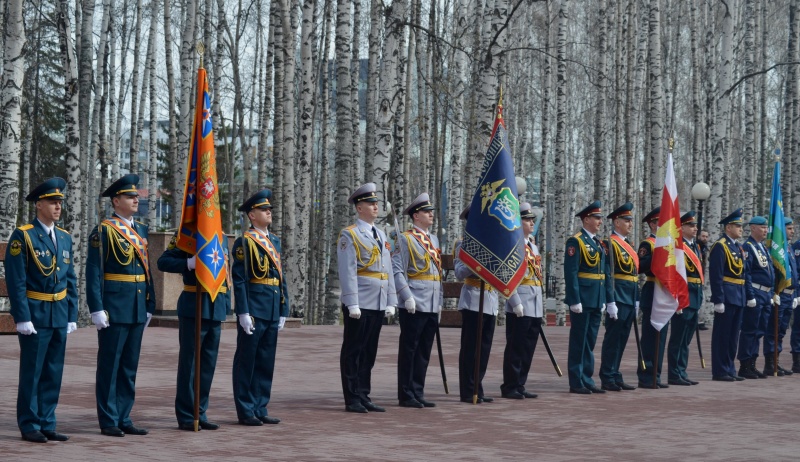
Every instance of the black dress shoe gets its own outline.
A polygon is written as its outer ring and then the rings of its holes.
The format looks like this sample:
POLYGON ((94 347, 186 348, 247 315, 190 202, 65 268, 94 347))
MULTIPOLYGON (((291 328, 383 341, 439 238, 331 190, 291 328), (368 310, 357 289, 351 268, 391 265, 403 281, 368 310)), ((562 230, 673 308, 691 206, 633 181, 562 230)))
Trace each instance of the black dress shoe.
POLYGON ((69 440, 69 436, 62 434, 55 432, 57 431, 46 430, 42 430, 39 432, 45 436, 47 440, 54 441, 65 441, 69 440))
POLYGON ((678 379, 671 379, 667 382, 671 385, 689 386, 692 384, 691 383, 681 378, 676 378, 678 379))
POLYGON ((429 408, 436 407, 436 405, 434 402, 428 401, 422 398, 417 398, 417 401, 423 404, 423 406, 429 408))
POLYGON ((621 387, 614 383, 606 383, 601 385, 601 389, 608 391, 621 391, 622 389, 621 387))
POLYGON ((101 428, 101 434, 107 436, 120 437, 124 437, 125 433, 118 427, 114 426, 111 427, 101 428))
POLYGON ((637 388, 624 382, 617 382, 616 385, 620 387, 623 390, 634 390, 637 388))
POLYGON ((494 401, 494 398, 485 396, 481 396, 480 399, 481 400, 484 402, 485 402, 489 403, 494 401))
POLYGON ((665 383, 657 382, 657 387, 660 388, 669 388, 669 385, 665 383))
MULTIPOLYGON (((360 403, 352 403, 354 404, 346 405, 346 408, 345 408, 347 412, 360 413, 368 413, 369 411, 360 403)), ((260 425, 260 420, 259 423, 260 425)))
POLYGON ((203 420, 199 421, 199 426, 201 429, 208 430, 216 430, 220 428, 220 425, 209 421, 201 421, 203 420))
POLYGON ((705 324, 706 323, 699 323, 697 327, 697 329, 701 331, 705 331, 709 329, 708 328, 705 324))
POLYGON ((522 391, 521 393, 525 398, 534 399, 532 398, 537 398, 538 395, 537 394, 526 391, 522 391))
POLYGON ((47 443, 48 439, 46 437, 42 432, 38 431, 33 431, 22 434, 22 439, 26 441, 38 443, 47 443))
POLYGON ((732 375, 734 376, 730 376, 736 381, 744 381, 745 379, 744 377, 737 375, 732 375))
POLYGON ((525 398, 525 396, 520 393, 516 391, 512 391, 507 393, 503 393, 500 395, 504 398, 521 400, 525 398))
POLYGON ((687 382, 691 385, 698 385, 699 383, 699 382, 692 380, 687 377, 682 377, 683 380, 687 382))
POLYGON ((647 384, 640 381, 637 385, 638 385, 638 388, 651 389, 657 388, 651 384, 647 384))
POLYGON ((712 381, 735 382, 733 381, 735 381, 733 377, 731 376, 715 376, 713 378, 712 376, 712 381))
POLYGON ((581 394, 591 394, 592 392, 587 388, 576 388, 570 387, 570 393, 581 394))
POLYGON ((262 423, 267 424, 277 424, 281 422, 282 421, 278 418, 273 417, 269 416, 259 416, 257 417, 262 423))
POLYGON ((424 405, 416 399, 415 400, 414 398, 403 401, 402 400, 399 404, 400 407, 413 408, 424 408, 424 405))
MULTIPOLYGON (((473 402, 473 398, 461 398, 460 401, 465 403, 472 404, 473 402)), ((482 403, 484 401, 479 397, 476 402, 478 404, 482 403)))
POLYGON ((602 394, 606 393, 606 391, 593 385, 588 385, 586 388, 592 393, 598 394, 602 394))
POLYGON ((364 403, 363 402, 363 407, 365 407, 368 411, 373 412, 385 412, 384 408, 373 403, 369 401, 364 403))
POLYGON ((143 428, 139 428, 133 425, 128 425, 130 426, 119 426, 120 430, 126 434, 135 435, 146 435, 150 432, 147 430, 143 428))
POLYGON ((239 419, 239 423, 242 425, 249 426, 261 426, 263 425, 261 420, 253 416, 242 419, 239 419))
MULTIPOLYGON (((181 430, 188 431, 194 431, 194 423, 192 422, 190 423, 179 423, 179 427, 177 427, 181 430)), ((202 426, 200 426, 200 429, 202 429, 202 426)))

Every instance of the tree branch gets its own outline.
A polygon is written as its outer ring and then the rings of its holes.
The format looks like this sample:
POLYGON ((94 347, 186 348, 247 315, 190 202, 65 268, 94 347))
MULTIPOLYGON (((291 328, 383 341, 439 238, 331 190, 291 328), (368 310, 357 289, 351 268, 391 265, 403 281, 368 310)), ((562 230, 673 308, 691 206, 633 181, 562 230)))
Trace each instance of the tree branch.
POLYGON ((764 74, 774 69, 779 66, 794 65, 800 65, 800 62, 780 62, 782 63, 777 63, 766 69, 759 71, 754 72, 743 76, 728 89, 724 92, 723 92, 719 98, 720 99, 727 97, 733 91, 744 81, 752 77, 764 74))

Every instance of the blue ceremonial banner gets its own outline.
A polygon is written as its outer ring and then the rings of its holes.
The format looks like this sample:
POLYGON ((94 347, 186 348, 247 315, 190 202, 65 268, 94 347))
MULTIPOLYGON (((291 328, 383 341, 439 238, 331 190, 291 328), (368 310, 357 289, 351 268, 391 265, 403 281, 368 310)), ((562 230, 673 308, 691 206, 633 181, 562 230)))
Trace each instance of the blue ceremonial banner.
POLYGON ((502 114, 502 102, 499 102, 490 144, 484 160, 480 179, 472 200, 459 255, 460 260, 470 267, 474 273, 507 298, 517 288, 525 273, 525 263, 524 239, 521 222, 514 169, 502 114))
MULTIPOLYGON (((788 248, 788 239, 786 234, 785 221, 782 203, 782 195, 780 185, 780 162, 776 160, 773 178, 772 192, 770 204, 770 212, 768 220, 768 228, 767 243, 776 273, 775 288, 774 292, 777 294, 791 285, 792 280, 791 267, 787 258, 792 258, 788 248)), ((775 152, 779 154, 779 150, 775 152)))

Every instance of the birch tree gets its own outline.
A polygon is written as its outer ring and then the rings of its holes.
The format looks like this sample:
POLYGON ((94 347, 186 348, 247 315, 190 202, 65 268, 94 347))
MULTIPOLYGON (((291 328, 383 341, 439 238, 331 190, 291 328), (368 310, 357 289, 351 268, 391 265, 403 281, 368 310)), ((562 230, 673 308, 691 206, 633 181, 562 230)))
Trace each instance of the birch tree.
POLYGON ((21 133, 22 118, 21 103, 25 62, 23 49, 26 39, 22 15, 23 0, 8 0, 6 11, 6 22, 3 38, 3 71, 0 86, 0 161, 4 165, 0 172, 0 235, 5 241, 16 226, 19 202, 19 188, 21 133))

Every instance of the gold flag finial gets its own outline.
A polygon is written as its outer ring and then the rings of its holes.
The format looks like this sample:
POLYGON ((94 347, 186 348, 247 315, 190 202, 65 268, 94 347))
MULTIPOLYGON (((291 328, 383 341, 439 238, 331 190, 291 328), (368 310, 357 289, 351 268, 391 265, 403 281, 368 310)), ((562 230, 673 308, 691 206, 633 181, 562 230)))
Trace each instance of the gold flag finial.
POLYGON ((203 69, 203 58, 205 50, 205 47, 203 42, 202 41, 198 41, 196 45, 196 51, 197 53, 200 57, 200 63, 199 67, 203 69))
POLYGON ((669 150, 672 151, 674 147, 674 138, 670 137, 668 142, 669 150))

